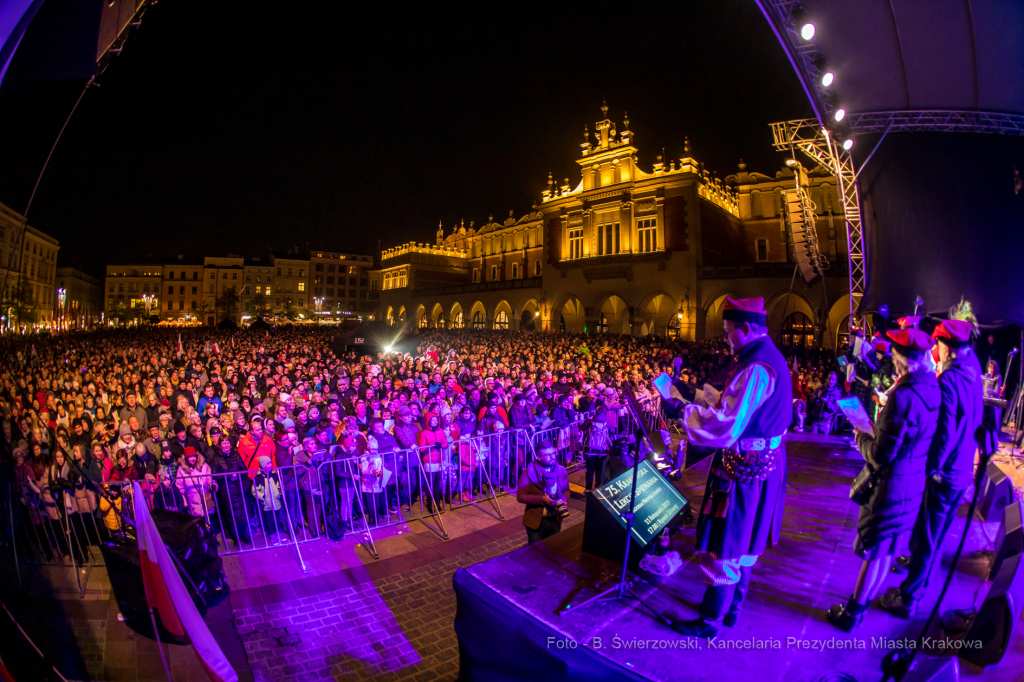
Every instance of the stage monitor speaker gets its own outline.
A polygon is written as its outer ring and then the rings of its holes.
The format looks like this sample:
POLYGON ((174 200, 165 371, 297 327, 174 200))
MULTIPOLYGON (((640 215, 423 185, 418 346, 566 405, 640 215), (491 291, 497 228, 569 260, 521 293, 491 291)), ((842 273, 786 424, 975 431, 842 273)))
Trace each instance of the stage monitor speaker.
POLYGON ((983 668, 998 663, 1005 653, 1011 640, 1014 629, 1020 619, 1024 600, 1024 567, 1021 567, 1022 555, 1018 555, 1007 558, 1003 562, 990 590, 966 637, 964 642, 979 642, 978 647, 962 649, 959 654, 960 658, 983 668))
POLYGON ((995 462, 990 460, 986 469, 986 479, 978 506, 983 521, 1001 521, 1003 517, 1003 510, 1014 498, 1013 486, 1012 481, 995 462))
POLYGON ((1005 507, 1003 511, 1003 521, 1000 525, 995 545, 995 552, 989 574, 989 580, 995 580, 1003 563, 1007 558, 1024 553, 1024 528, 1022 528, 1022 521, 1020 504, 1015 501, 1005 507))
POLYGON ((902 679, 902 682, 960 682, 959 662, 957 658, 927 656, 919 653, 915 658, 912 669, 908 671, 902 679))
MULTIPOLYGON (((626 531, 609 510, 597 500, 592 493, 586 496, 586 504, 582 551, 621 564, 625 545, 626 531)), ((634 538, 630 546, 629 567, 635 569, 647 550, 646 546, 634 538)))

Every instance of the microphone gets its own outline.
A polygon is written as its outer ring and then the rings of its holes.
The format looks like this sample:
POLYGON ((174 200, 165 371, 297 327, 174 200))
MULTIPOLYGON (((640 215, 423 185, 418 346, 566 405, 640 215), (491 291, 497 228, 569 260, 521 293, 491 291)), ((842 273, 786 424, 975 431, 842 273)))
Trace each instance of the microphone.
POLYGON ((1014 355, 1018 353, 1019 349, 1016 347, 1014 347, 1011 351, 1009 355, 1012 357, 1014 355))

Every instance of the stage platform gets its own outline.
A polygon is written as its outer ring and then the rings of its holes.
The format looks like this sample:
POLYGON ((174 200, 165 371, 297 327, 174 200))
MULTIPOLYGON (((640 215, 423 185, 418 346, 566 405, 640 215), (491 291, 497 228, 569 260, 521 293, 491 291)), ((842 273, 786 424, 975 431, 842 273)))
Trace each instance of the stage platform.
MULTIPOLYGON (((581 552, 582 525, 547 540, 459 571, 454 578, 459 604, 455 627, 460 643, 462 680, 661 680, 670 681, 777 680, 791 682, 819 680, 839 671, 863 681, 881 679, 880 661, 895 644, 915 640, 935 600, 931 598, 916 621, 904 621, 872 607, 861 627, 850 635, 836 629, 823 617, 829 605, 847 600, 862 562, 852 551, 858 507, 848 501, 849 484, 862 462, 845 439, 794 434, 787 438, 789 464, 786 511, 781 545, 765 554, 754 568, 751 590, 737 626, 723 629, 717 641, 683 639, 633 600, 602 602, 558 615, 616 580, 619 565, 581 552)), ((694 617, 704 590, 703 577, 693 559, 694 534, 692 525, 673 540, 685 563, 681 571, 666 579, 640 573, 632 589, 656 610, 672 619, 694 617)), ((987 554, 998 526, 975 521, 942 611, 980 606, 989 588, 986 580, 991 554, 987 554)), ((1017 682, 1024 677, 1024 638, 1019 629, 1003 661, 984 670, 959 661, 962 678, 1017 682)), ((699 509, 708 460, 687 472, 676 487, 699 509)), ((944 580, 965 522, 966 504, 945 540, 941 576, 944 580)), ((934 637, 946 637, 937 625, 929 634, 934 637)), ((892 575, 887 586, 896 586, 902 578, 892 575)), ((951 656, 951 650, 933 649, 934 654, 951 656)))

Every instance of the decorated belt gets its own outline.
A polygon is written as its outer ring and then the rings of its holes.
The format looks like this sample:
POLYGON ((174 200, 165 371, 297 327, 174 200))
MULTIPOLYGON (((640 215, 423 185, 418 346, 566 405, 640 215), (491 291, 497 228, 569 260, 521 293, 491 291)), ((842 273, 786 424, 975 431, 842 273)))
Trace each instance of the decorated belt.
POLYGON ((715 468, 714 473, 721 478, 746 484, 763 481, 774 472, 778 464, 778 453, 782 440, 781 436, 769 438, 741 439, 734 448, 726 449, 723 453, 721 465, 715 468))
POLYGON ((761 451, 767 449, 774 450, 781 446, 782 440, 781 436, 769 438, 755 438, 741 439, 737 442, 736 447, 739 451, 761 451))

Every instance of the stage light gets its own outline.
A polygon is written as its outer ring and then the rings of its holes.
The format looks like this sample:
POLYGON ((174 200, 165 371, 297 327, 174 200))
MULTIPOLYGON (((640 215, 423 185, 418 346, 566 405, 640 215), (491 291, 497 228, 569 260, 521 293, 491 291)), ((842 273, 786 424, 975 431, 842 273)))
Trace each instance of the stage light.
POLYGON ((385 354, 389 354, 391 353, 393 349, 392 346, 388 345, 389 346, 385 346, 384 351, 385 354))
POLYGON ((834 118, 836 122, 841 122, 845 117, 847 111, 843 108, 838 108, 834 114, 834 118))
POLYGON ((842 144, 843 149, 847 151, 851 149, 854 144, 854 140, 851 138, 846 138, 842 144))
POLYGON ((826 71, 822 76, 821 83, 823 87, 829 87, 833 84, 834 80, 834 73, 830 71, 826 71))
POLYGON ((810 22, 806 22, 801 25, 800 30, 800 34, 802 38, 806 41, 812 40, 815 34, 815 25, 810 22))

